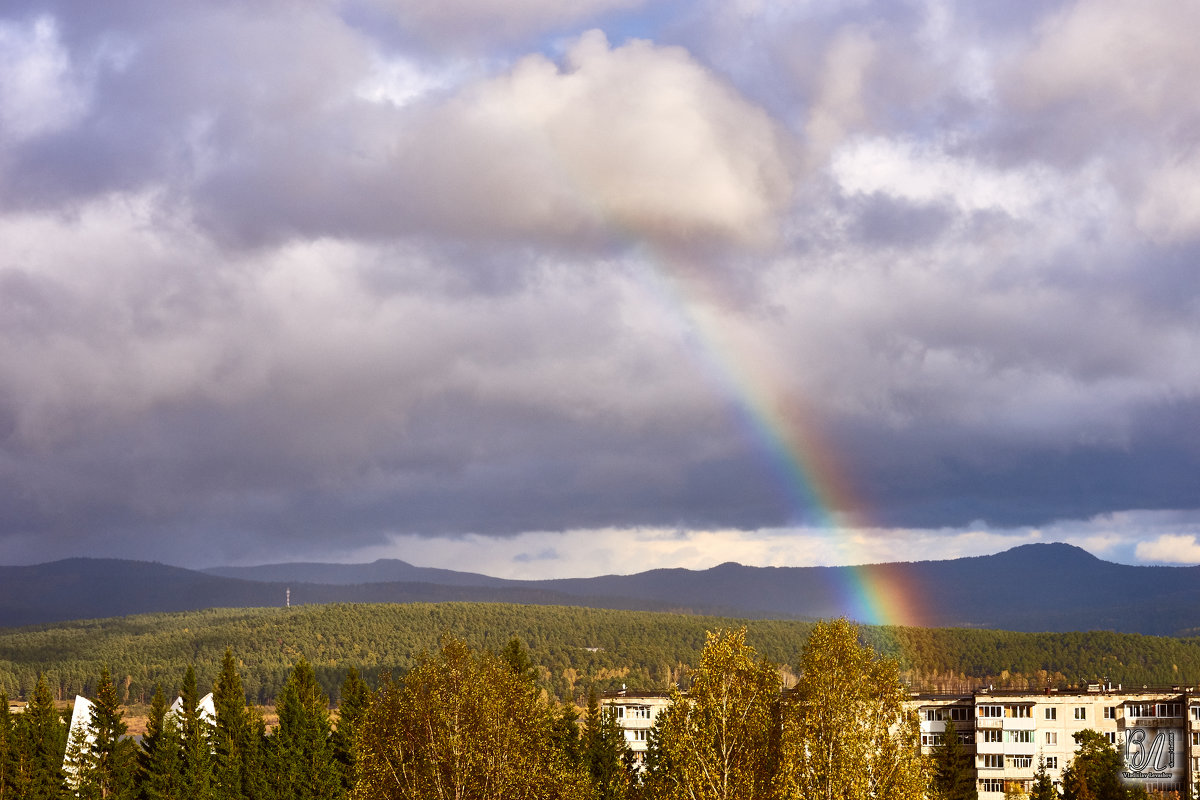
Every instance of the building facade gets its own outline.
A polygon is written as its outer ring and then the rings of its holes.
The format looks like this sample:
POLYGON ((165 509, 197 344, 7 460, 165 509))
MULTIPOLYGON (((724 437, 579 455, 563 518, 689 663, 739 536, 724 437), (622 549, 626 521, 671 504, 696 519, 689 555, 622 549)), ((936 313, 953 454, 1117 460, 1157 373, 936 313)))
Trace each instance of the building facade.
POLYGON ((974 758, 977 783, 981 800, 1002 797, 1007 789, 1017 787, 1029 792, 1040 760, 1044 758, 1048 775, 1058 784, 1076 749, 1074 734, 1086 729, 1097 731, 1116 747, 1124 760, 1123 780, 1157 791, 1182 791, 1200 776, 1200 694, 1176 686, 1169 689, 1133 689, 1096 684, 1081 690, 1065 691, 1046 689, 1039 692, 983 690, 964 696, 915 695, 911 702, 919 717, 922 749, 927 754, 944 742, 946 720, 953 720, 958 735, 974 758))
POLYGON ((614 692, 606 692, 601 699, 601 712, 612 714, 624 734, 626 743, 633 756, 635 764, 640 769, 644 761, 649 742, 650 731, 659 716, 670 704, 670 698, 666 695, 658 693, 627 691, 623 688, 614 692))

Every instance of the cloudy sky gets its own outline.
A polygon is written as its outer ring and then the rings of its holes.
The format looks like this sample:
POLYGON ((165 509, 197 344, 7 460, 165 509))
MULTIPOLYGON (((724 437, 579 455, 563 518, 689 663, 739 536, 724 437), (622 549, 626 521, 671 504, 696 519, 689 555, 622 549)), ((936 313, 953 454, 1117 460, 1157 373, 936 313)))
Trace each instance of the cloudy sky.
POLYGON ((186 565, 387 558, 522 577, 629 572, 665 565, 858 563, 982 554, 1031 541, 1069 541, 1126 564, 1200 562, 1200 48, 1200 5, 1179 2, 864 0, 279 0, 5 2, 0 12, 0 563, 30 563, 75 555, 145 558, 186 565))

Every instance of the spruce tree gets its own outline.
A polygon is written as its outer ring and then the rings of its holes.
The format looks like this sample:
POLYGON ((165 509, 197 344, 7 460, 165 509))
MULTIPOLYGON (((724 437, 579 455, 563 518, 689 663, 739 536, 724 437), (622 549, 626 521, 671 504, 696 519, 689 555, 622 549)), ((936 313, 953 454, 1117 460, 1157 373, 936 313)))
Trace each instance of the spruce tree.
POLYGON ((23 714, 19 715, 15 727, 17 747, 21 762, 16 782, 15 796, 24 800, 58 800, 64 788, 62 766, 67 737, 67 726, 56 709, 45 675, 40 673, 35 691, 23 714))
POLYGON ((1035 771, 1032 789, 1030 796, 1030 800, 1058 800, 1059 796, 1047 769, 1044 756, 1039 756, 1038 769, 1035 771))
POLYGON ((595 687, 591 687, 589 694, 587 714, 585 720, 583 762, 588 772, 597 800, 619 800, 627 795, 628 775, 623 761, 628 750, 623 733, 611 710, 601 710, 595 687))
POLYGON ((262 764, 259 749, 251 738, 256 734, 252 728, 241 678, 231 649, 226 648, 220 673, 214 687, 214 704, 216 716, 212 742, 214 766, 214 796, 219 800, 256 800, 262 793, 262 764))
POLYGON ((181 691, 181 707, 178 715, 180 734, 183 741, 182 758, 182 782, 184 794, 190 800, 213 800, 213 789, 212 759, 210 750, 211 724, 200 714, 196 674, 193 666, 189 665, 185 674, 181 691))
POLYGON ((178 720, 174 714, 170 714, 161 685, 156 685, 148 716, 146 732, 142 739, 139 757, 139 797, 143 800, 184 800, 182 768, 182 742, 178 720))
POLYGON ((356 756, 355 741, 358 727, 370 701, 370 690, 360 676, 356 668, 350 667, 341 688, 338 710, 338 719, 332 739, 335 760, 339 767, 343 788, 348 792, 353 788, 356 756))
POLYGON ((968 754, 959 739, 956 727, 952 720, 946 720, 942 745, 935 750, 932 757, 933 765, 932 786, 935 796, 943 800, 977 800, 978 792, 975 783, 975 773, 972 756, 968 754))
POLYGON ((16 744, 12 716, 9 711, 9 704, 6 692, 0 687, 0 800, 15 800, 16 793, 15 781, 18 761, 17 760, 16 744))
POLYGON ((579 715, 573 701, 568 701, 554 717, 551 734, 555 746, 562 754, 567 764, 573 768, 578 766, 582 763, 583 755, 583 744, 579 724, 579 715))
POLYGON ((282 800, 331 800, 345 796, 342 775, 334 758, 327 698, 321 690, 311 666, 303 657, 292 670, 277 707, 279 725, 272 737, 273 776, 278 798, 282 800))
POLYGON ((127 730, 116 689, 107 666, 103 666, 91 710, 91 730, 93 737, 90 747, 90 763, 92 768, 80 775, 78 794, 80 798, 102 800, 125 800, 133 796, 134 786, 135 752, 132 741, 123 738, 127 730))

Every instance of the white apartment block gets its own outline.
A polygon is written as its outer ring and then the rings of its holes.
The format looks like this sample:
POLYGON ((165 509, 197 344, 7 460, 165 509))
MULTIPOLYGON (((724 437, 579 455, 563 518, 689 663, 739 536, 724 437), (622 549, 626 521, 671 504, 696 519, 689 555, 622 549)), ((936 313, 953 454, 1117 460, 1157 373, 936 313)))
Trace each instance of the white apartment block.
POLYGON ((613 714, 618 724, 624 732, 626 743, 633 755, 636 765, 640 769, 643 764, 649 741, 649 733, 658 717, 670 704, 670 698, 664 694, 658 693, 627 691, 623 688, 614 692, 606 692, 601 699, 601 711, 613 714))
POLYGON ((1040 757, 1045 758, 1048 774, 1058 783, 1076 748, 1074 733, 1088 728, 1100 732, 1117 748, 1125 762, 1124 779, 1150 790, 1179 791, 1194 783, 1200 771, 1200 694, 1177 687, 1162 690, 1147 688, 1133 689, 1096 684, 1080 691, 1046 689, 1039 692, 982 690, 969 695, 945 696, 915 695, 910 702, 919 715, 922 750, 929 754, 944 741, 946 721, 952 718, 960 739, 974 758, 980 800, 997 800, 1012 786, 1030 790, 1040 757))

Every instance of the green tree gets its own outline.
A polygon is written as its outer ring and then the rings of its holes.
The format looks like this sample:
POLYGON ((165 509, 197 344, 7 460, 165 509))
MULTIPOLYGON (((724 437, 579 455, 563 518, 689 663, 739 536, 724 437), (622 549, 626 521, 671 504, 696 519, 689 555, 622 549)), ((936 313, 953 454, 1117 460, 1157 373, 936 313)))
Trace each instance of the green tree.
POLYGON ((584 745, 579 723, 579 715, 574 703, 569 701, 563 704, 553 719, 551 735, 554 745, 562 754, 566 763, 572 767, 579 767, 583 761, 583 749, 584 745))
POLYGON ((15 732, 6 692, 0 687, 0 800, 16 800, 15 787, 18 763, 15 732))
POLYGON ((370 690, 356 668, 352 667, 348 670, 341 688, 338 709, 338 718, 335 731, 332 737, 334 756, 341 772, 343 789, 348 792, 352 789, 356 770, 356 757, 355 740, 359 726, 370 701, 370 690))
POLYGON ((310 664, 303 657, 292 670, 277 707, 279 725, 272 737, 273 769, 272 776, 279 800, 332 800, 343 796, 342 777, 334 757, 327 697, 322 692, 310 664))
POLYGON ((1039 756, 1038 768, 1035 772, 1032 790, 1030 796, 1030 800, 1058 800, 1059 796, 1047 769, 1044 756, 1039 756))
POLYGON ((211 733, 211 748, 213 763, 213 791, 217 800, 255 800, 266 792, 266 783, 260 756, 261 751, 254 741, 255 733, 253 729, 240 674, 231 649, 227 648, 223 657, 222 664, 213 692, 215 720, 211 733))
POLYGON ((810 800, 862 800, 887 797, 891 800, 916 800, 926 795, 929 781, 920 751, 916 716, 905 706, 909 695, 900 681, 897 662, 880 656, 871 648, 858 643, 858 628, 845 619, 815 625, 803 650, 796 670, 800 678, 782 713, 782 756, 780 785, 783 797, 810 800))
POLYGON ((67 727, 58 712, 44 674, 39 674, 38 681, 31 699, 23 713, 17 717, 15 729, 19 762, 15 796, 24 800, 57 800, 64 789, 62 766, 67 737, 67 727))
POLYGON ((455 797, 476 800, 583 800, 586 796, 586 781, 580 772, 571 769, 553 743, 551 710, 534 693, 529 677, 518 673, 501 657, 488 651, 477 656, 464 641, 446 636, 437 654, 421 654, 401 686, 385 678, 365 714, 358 736, 359 775, 353 795, 360 800, 450 800, 455 797))
POLYGON ((691 688, 686 696, 673 689, 671 705, 662 714, 657 767, 647 773, 648 790, 655 796, 670 800, 753 800, 770 796, 777 762, 775 733, 780 684, 777 669, 745 643, 745 629, 709 632, 691 688))
POLYGON ((181 762, 182 786, 184 795, 191 800, 213 800, 213 767, 211 751, 212 725, 200 712, 196 673, 193 665, 188 665, 181 690, 178 723, 183 745, 181 762))
POLYGON ((967 752, 959 738, 957 730, 952 720, 946 720, 942 745, 936 748, 932 757, 932 787, 934 795, 939 800, 978 800, 978 795, 975 780, 974 758, 967 752))
POLYGON ((1121 756, 1113 745, 1099 732, 1090 729, 1077 732, 1073 737, 1077 744, 1074 756, 1062 773, 1063 800, 1127 800, 1129 795, 1120 775, 1124 767, 1121 756))
POLYGON ((532 690, 535 678, 536 669, 525 645, 519 637, 514 636, 501 652, 501 658, 517 676, 528 681, 532 690))
POLYGON ((146 730, 141 742, 141 751, 139 755, 139 787, 141 800, 185 800, 182 787, 181 760, 182 741, 176 716, 168 713, 168 706, 160 684, 156 686, 148 714, 146 730))
POLYGON ((97 686, 96 696, 82 727, 73 732, 69 750, 73 767, 74 794, 83 800, 123 800, 134 795, 135 751, 132 741, 123 738, 127 730, 117 693, 108 668, 103 667, 97 686))
POLYGON ((597 800, 619 800, 627 795, 628 775, 624 762, 628 749, 624 735, 611 709, 602 710, 594 686, 589 693, 583 740, 584 746, 582 760, 586 766, 597 800))

